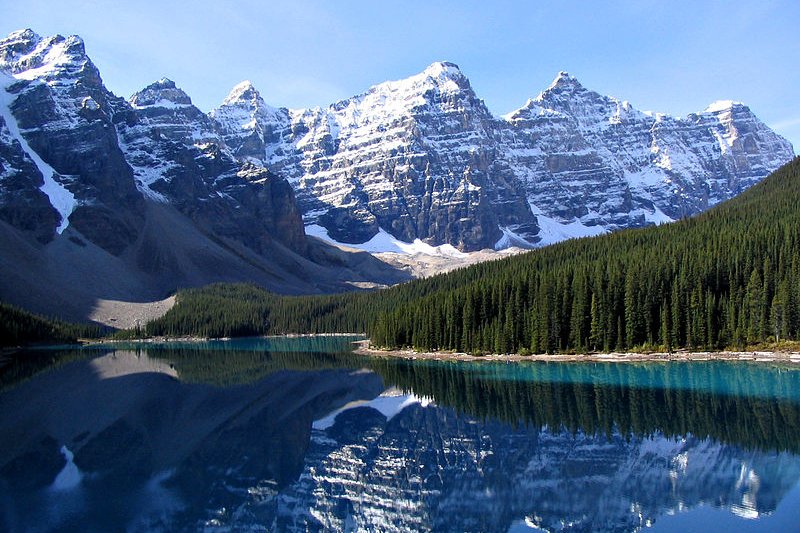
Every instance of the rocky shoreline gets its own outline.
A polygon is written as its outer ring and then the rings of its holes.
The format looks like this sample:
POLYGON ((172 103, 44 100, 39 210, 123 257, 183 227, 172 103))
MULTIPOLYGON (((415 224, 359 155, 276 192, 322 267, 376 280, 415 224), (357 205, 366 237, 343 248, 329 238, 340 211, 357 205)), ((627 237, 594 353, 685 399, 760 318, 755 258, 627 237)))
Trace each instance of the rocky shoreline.
POLYGON ((356 342, 355 354, 382 357, 393 357, 417 360, 468 361, 492 361, 509 362, 532 361, 557 362, 657 362, 680 361, 737 361, 800 364, 800 352, 762 351, 749 351, 695 352, 685 351, 642 353, 627 353, 621 352, 578 354, 534 354, 530 355, 510 354, 491 354, 480 356, 457 352, 418 352, 410 349, 392 350, 379 349, 371 346, 368 340, 356 342))

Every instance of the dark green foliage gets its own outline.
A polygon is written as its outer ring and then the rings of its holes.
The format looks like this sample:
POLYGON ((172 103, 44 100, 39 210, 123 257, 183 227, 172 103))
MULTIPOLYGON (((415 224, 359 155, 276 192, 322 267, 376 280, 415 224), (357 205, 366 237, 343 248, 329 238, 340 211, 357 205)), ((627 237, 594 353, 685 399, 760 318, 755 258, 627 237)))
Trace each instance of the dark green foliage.
POLYGON ((201 288, 178 291, 175 306, 163 317, 147 324, 144 332, 149 336, 175 336, 188 335, 218 338, 291 333, 364 332, 367 317, 359 312, 360 306, 350 305, 355 300, 364 297, 364 293, 300 297, 281 297, 256 286, 243 284, 215 284, 201 288))
POLYGON ((305 297, 279 297, 252 286, 220 285, 178 293, 178 305, 163 318, 146 326, 149 335, 180 335, 225 336, 297 332, 366 332, 377 346, 473 352, 575 352, 649 349, 718 349, 731 346, 741 347, 771 340, 797 340, 800 336, 800 159, 796 159, 742 195, 698 217, 659 227, 625 231, 596 238, 574 240, 501 261, 486 263, 377 292, 305 297))
MULTIPOLYGON (((647 365, 607 363, 599 364, 563 364, 533 363, 525 368, 525 379, 511 379, 503 364, 480 363, 480 371, 462 371, 457 364, 376 358, 368 365, 389 383, 414 394, 434 399, 438 405, 450 407, 478 419, 497 419, 515 425, 609 436, 616 430, 625 436, 647 437, 659 433, 668 437, 684 437, 688 433, 698 438, 710 438, 751 449, 800 451, 800 406, 789 397, 771 398, 769 393, 777 390, 774 368, 742 364, 706 363, 647 365), (751 393, 720 394, 719 389, 726 387, 751 393), (619 383, 639 385, 622 387, 619 383), (718 391, 708 390, 714 384, 718 391)), ((779 380, 782 386, 790 385, 794 380, 779 380)))
POLYGON ((0 346, 17 346, 38 343, 70 343, 75 342, 80 338, 96 338, 100 336, 102 330, 97 326, 85 324, 74 324, 45 318, 0 302, 0 346))
POLYGON ((599 350, 675 349, 682 348, 709 350, 800 338, 800 162, 796 159, 739 197, 700 216, 661 227, 627 231, 596 238, 571 241, 500 262, 488 263, 448 275, 439 288, 420 298, 410 298, 379 316, 368 332, 374 344, 391 347, 411 345, 421 349, 497 352, 583 352, 599 350))

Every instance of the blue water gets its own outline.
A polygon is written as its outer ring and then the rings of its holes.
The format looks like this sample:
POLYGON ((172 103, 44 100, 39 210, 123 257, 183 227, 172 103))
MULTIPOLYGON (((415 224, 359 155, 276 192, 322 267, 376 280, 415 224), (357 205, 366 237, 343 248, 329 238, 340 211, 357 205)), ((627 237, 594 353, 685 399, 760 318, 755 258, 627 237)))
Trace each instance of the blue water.
POLYGON ((760 363, 468 363, 367 358, 350 353, 352 337, 314 337, 177 343, 129 343, 78 349, 67 347, 23 353, 0 371, 0 531, 528 531, 536 529, 575 531, 796 531, 800 518, 800 372, 795 366, 760 363))

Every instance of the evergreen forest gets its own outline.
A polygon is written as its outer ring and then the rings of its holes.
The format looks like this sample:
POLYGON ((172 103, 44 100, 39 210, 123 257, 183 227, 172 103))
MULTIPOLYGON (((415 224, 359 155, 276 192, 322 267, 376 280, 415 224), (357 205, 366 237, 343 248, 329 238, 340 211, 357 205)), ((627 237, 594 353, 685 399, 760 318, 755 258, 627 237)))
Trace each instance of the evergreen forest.
POLYGON ((498 261, 489 262, 380 291, 321 296, 283 297, 249 285, 218 285, 178 292, 178 304, 164 317, 146 325, 147 335, 194 335, 216 337, 270 334, 338 332, 366 333, 374 345, 390 348, 409 347, 425 350, 451 350, 475 353, 537 353, 690 349, 712 350, 794 340, 800 336, 800 159, 795 159, 749 190, 699 216, 670 224, 569 241, 498 261))
POLYGON ((0 346, 5 347, 47 342, 74 343, 80 338, 95 338, 101 335, 101 328, 95 325, 69 323, 51 319, 22 310, 10 305, 0 302, 0 346))

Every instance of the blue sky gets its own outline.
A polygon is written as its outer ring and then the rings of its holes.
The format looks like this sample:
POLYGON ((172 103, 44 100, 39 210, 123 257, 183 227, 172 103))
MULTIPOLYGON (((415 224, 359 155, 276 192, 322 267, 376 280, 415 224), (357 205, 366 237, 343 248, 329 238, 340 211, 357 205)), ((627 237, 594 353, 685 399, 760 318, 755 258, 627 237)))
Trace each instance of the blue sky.
POLYGON ((219 104, 233 85, 249 78, 270 105, 290 107, 325 105, 365 91, 370 85, 415 74, 436 60, 457 62, 494 114, 506 114, 543 90, 561 69, 568 71, 590 89, 630 101, 636 108, 680 115, 702 110, 715 99, 745 101, 766 123, 800 147, 800 1, 624 0, 603 2, 535 1, 249 1, 182 1, 0 0, 0 34, 27 27, 41 34, 77 34, 83 36, 88 51, 112 92, 125 97, 164 75, 174 80, 205 112, 219 104))

